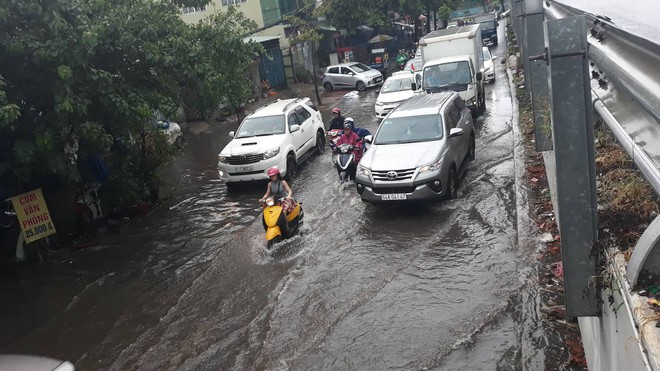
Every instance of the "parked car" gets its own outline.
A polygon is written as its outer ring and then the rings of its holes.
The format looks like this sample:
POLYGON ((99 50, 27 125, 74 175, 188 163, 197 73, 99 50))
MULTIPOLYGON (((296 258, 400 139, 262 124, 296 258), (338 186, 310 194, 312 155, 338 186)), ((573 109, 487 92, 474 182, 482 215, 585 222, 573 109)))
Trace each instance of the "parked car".
POLYGON ((336 88, 346 88, 355 89, 362 91, 369 87, 374 87, 383 83, 383 76, 379 71, 371 68, 361 63, 355 62, 350 63, 346 63, 330 66, 325 71, 322 82, 323 86, 326 91, 331 91, 336 88))
POLYGON ((496 57, 491 55, 488 47, 482 47, 483 52, 484 68, 484 82, 487 83, 494 82, 496 78, 495 76, 494 65, 493 61, 496 57))
POLYGON ((371 146, 359 163, 355 180, 358 193, 363 201, 371 202, 437 200, 444 198, 451 199, 457 197, 457 177, 475 156, 475 143, 473 117, 458 93, 451 91, 443 91, 438 93, 417 95, 404 102, 396 108, 383 120, 371 141, 371 146))
POLYGON ((405 66, 404 67, 403 71, 422 71, 423 67, 423 63, 421 57, 415 57, 415 58, 408 60, 405 66))
POLYGON ((412 97, 414 93, 413 87, 421 86, 421 77, 410 72, 403 71, 395 73, 385 81, 381 89, 375 104, 375 111, 377 118, 383 118, 392 110, 402 102, 412 97))
POLYGON ((178 149, 184 146, 185 140, 181 129, 178 123, 165 120, 158 120, 156 125, 160 132, 164 134, 167 140, 170 145, 175 145, 178 149))
POLYGON ((219 155, 218 160, 219 177, 229 185, 237 182, 264 180, 268 179, 267 170, 273 166, 277 166, 282 175, 290 179, 294 176, 297 168, 311 155, 316 152, 322 153, 325 148, 325 133, 321 114, 309 98, 297 98, 277 101, 261 108, 246 117, 236 131, 228 134, 233 138, 224 148, 219 155))

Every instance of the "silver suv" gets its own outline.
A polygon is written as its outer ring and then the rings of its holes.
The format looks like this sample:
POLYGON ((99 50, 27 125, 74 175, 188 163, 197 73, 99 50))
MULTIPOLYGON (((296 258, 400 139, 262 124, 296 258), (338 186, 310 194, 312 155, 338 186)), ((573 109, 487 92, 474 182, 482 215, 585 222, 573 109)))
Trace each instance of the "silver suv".
POLYGON ((326 91, 331 91, 335 88, 346 88, 355 89, 362 91, 369 87, 380 85, 383 83, 383 76, 379 71, 371 68, 361 63, 355 62, 351 62, 327 67, 323 79, 323 86, 326 91))
POLYGON ((383 120, 371 141, 371 145, 358 165, 356 178, 357 190, 363 200, 370 202, 383 202, 401 200, 435 200, 456 198, 457 192, 457 177, 475 156, 475 145, 473 119, 470 111, 457 93, 451 90, 437 93, 417 95, 398 106, 383 120))

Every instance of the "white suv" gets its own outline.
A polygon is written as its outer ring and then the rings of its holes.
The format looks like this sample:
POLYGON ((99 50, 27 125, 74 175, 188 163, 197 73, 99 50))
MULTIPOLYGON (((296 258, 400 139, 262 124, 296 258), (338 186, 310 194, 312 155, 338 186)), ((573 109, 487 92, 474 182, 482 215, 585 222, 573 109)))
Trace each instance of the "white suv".
POLYGON ((297 167, 311 155, 316 152, 322 153, 325 148, 325 135, 321 114, 308 97, 295 99, 278 100, 273 103, 263 107, 246 117, 236 131, 228 133, 233 138, 225 147, 218 156, 218 166, 220 178, 228 184, 240 182, 262 180, 268 179, 267 170, 273 166, 277 166, 283 175, 290 179, 294 176, 297 167))

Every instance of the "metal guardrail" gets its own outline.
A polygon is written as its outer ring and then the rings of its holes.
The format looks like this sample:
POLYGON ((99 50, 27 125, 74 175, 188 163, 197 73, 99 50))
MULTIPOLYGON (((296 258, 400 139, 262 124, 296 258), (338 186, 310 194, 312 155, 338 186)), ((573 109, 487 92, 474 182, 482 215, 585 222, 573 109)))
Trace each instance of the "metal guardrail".
POLYGON ((594 108, 609 127, 658 195, 660 195, 660 77, 660 45, 622 30, 607 18, 591 14, 554 1, 545 1, 544 10, 547 19, 558 19, 585 14, 590 35, 588 39, 589 45, 588 57, 593 64, 592 94, 594 97, 594 108))

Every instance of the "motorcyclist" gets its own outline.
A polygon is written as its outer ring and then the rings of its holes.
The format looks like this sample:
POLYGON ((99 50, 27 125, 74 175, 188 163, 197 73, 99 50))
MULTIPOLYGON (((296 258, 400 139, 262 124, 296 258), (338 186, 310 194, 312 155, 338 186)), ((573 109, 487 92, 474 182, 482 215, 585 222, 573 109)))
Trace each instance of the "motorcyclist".
POLYGON ((341 110, 337 107, 335 107, 332 111, 333 118, 330 122, 330 125, 328 130, 339 129, 343 129, 344 125, 345 117, 341 115, 341 110))
POLYGON ((344 132, 336 142, 336 146, 338 147, 342 144, 349 144, 354 146, 355 161, 356 165, 362 157, 362 148, 361 150, 362 143, 362 139, 353 131, 354 127, 353 119, 349 117, 350 118, 346 118, 344 126, 344 132))
POLYGON ((397 66, 398 64, 399 70, 403 70, 408 59, 408 58, 404 50, 399 50, 399 53, 397 54, 396 61, 397 66))
POLYGON ((295 206, 295 202, 292 197, 292 191, 287 182, 283 179, 279 170, 277 167, 273 166, 268 170, 267 175, 269 176, 270 180, 267 186, 267 190, 263 197, 259 201, 263 203, 269 196, 273 196, 276 201, 280 201, 285 215, 289 213, 295 206))

